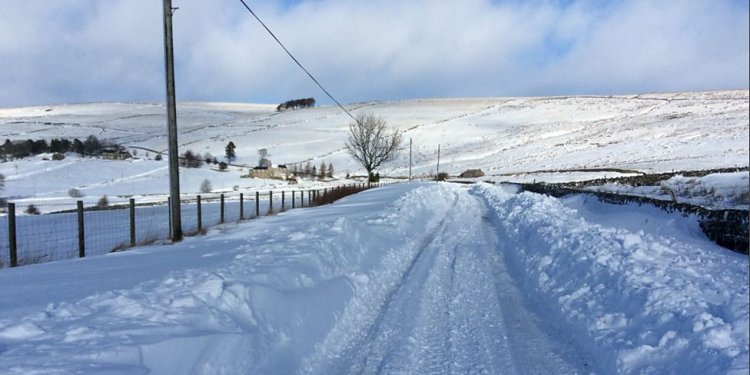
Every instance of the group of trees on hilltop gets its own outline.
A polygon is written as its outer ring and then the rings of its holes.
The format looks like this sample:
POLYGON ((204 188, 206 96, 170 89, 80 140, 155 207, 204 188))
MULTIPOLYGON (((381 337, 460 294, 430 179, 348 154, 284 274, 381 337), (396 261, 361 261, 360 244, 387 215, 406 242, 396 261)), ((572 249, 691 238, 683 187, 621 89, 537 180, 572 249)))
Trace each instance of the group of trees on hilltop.
POLYGON ((315 98, 306 98, 304 99, 300 99, 290 100, 280 104, 277 107, 277 111, 280 112, 289 109, 306 108, 315 107, 315 98))
POLYGON ((90 135, 83 141, 77 138, 71 140, 64 138, 54 138, 48 143, 45 139, 38 140, 12 141, 8 138, 0 147, 0 156, 3 160, 23 158, 44 153, 60 153, 75 152, 82 156, 95 156, 100 155, 103 149, 110 145, 99 141, 96 136, 90 135))

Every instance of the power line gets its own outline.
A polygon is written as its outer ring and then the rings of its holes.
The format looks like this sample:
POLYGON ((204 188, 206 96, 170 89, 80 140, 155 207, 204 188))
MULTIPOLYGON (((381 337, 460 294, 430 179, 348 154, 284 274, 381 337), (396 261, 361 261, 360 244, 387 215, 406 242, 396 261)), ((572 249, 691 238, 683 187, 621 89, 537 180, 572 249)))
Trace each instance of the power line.
POLYGON ((239 0, 250 13, 265 29, 289 56, 307 75, 329 98, 351 118, 358 123, 360 122, 337 100, 329 92, 298 60, 285 46, 259 17, 247 4, 244 0, 239 0))

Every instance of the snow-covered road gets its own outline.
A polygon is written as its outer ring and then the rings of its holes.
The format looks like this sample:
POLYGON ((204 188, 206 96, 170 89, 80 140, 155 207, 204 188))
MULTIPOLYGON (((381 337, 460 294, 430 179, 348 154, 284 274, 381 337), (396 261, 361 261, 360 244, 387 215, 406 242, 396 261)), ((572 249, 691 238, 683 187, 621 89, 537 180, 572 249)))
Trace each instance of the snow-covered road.
POLYGON ((465 186, 414 183, 369 190, 327 206, 292 211, 218 229, 171 246, 151 247, 101 257, 1 270, 0 279, 0 374, 87 374, 201 374, 378 373, 455 374, 644 373, 746 373, 748 369, 748 316, 747 257, 721 249, 703 238, 692 219, 630 206, 613 207, 574 199, 562 200, 487 185, 465 186))
MULTIPOLYGON (((458 373, 525 374, 573 373, 578 371, 559 358, 561 351, 537 325, 537 319, 523 307, 521 294, 510 278, 498 253, 497 238, 489 220, 487 207, 478 198, 463 191, 455 191, 450 194, 453 200, 447 210, 441 210, 425 229, 423 235, 408 252, 414 255, 398 283, 386 294, 373 320, 360 321, 357 330, 363 334, 351 337, 339 354, 328 360, 313 359, 309 369, 316 373, 405 373, 428 374, 458 373), (539 359, 539 352, 544 353, 544 360, 539 359)), ((341 329, 350 330, 355 327, 348 326, 341 329)))

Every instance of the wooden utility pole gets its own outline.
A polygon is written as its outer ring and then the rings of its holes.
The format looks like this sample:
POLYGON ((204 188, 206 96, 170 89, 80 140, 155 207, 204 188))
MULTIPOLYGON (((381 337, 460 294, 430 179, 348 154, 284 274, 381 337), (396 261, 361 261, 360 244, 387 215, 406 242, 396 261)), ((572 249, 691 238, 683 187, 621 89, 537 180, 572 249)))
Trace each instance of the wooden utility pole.
POLYGON ((440 145, 438 145, 437 158, 437 172, 436 179, 439 179, 440 169, 439 170, 440 164, 440 145))
POLYGON ((170 205, 171 231, 172 241, 180 241, 183 236, 181 226, 179 172, 178 147, 177 138, 176 109, 174 73, 173 41, 172 28, 172 18, 173 12, 176 8, 172 7, 171 0, 163 0, 164 30, 166 83, 167 105, 168 145, 170 182, 170 196, 172 204, 170 205))
POLYGON ((410 138, 410 143, 409 162, 409 181, 413 180, 412 179, 412 138, 410 138))

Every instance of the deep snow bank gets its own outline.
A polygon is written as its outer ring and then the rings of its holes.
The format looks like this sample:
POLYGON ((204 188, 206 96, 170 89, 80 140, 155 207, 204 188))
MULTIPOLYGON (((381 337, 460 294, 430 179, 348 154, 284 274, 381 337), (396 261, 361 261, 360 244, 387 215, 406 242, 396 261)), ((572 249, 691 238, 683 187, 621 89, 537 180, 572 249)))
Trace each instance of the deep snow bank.
POLYGON ((123 253, 71 262, 65 261, 5 270, 0 293, 13 295, 0 301, 0 374, 61 374, 84 373, 131 374, 287 374, 301 371, 326 373, 330 362, 367 337, 366 330, 373 324, 387 295, 397 286, 415 256, 419 246, 456 202, 453 191, 425 193, 426 186, 407 184, 363 192, 330 206, 298 210, 226 227, 205 237, 190 238, 166 249, 142 248, 136 255, 123 253), (131 265, 137 257, 147 265, 147 276, 132 276, 139 267, 121 267, 125 256, 131 265), (64 281, 84 277, 85 292, 68 293, 71 284, 64 281), (13 303, 28 293, 34 301, 17 306, 13 303), (48 272, 56 276, 45 284, 38 272, 48 272))
POLYGON ((605 373, 729 373, 746 374, 748 370, 748 257, 730 252, 706 242, 693 241, 693 235, 679 230, 661 234, 628 225, 618 225, 617 220, 603 220, 603 225, 588 221, 575 210, 565 206, 560 200, 532 193, 511 194, 498 187, 480 184, 473 192, 484 196, 495 212, 500 239, 509 267, 532 301, 538 301, 541 312, 557 325, 577 335, 578 344, 596 358, 598 367, 605 373))

